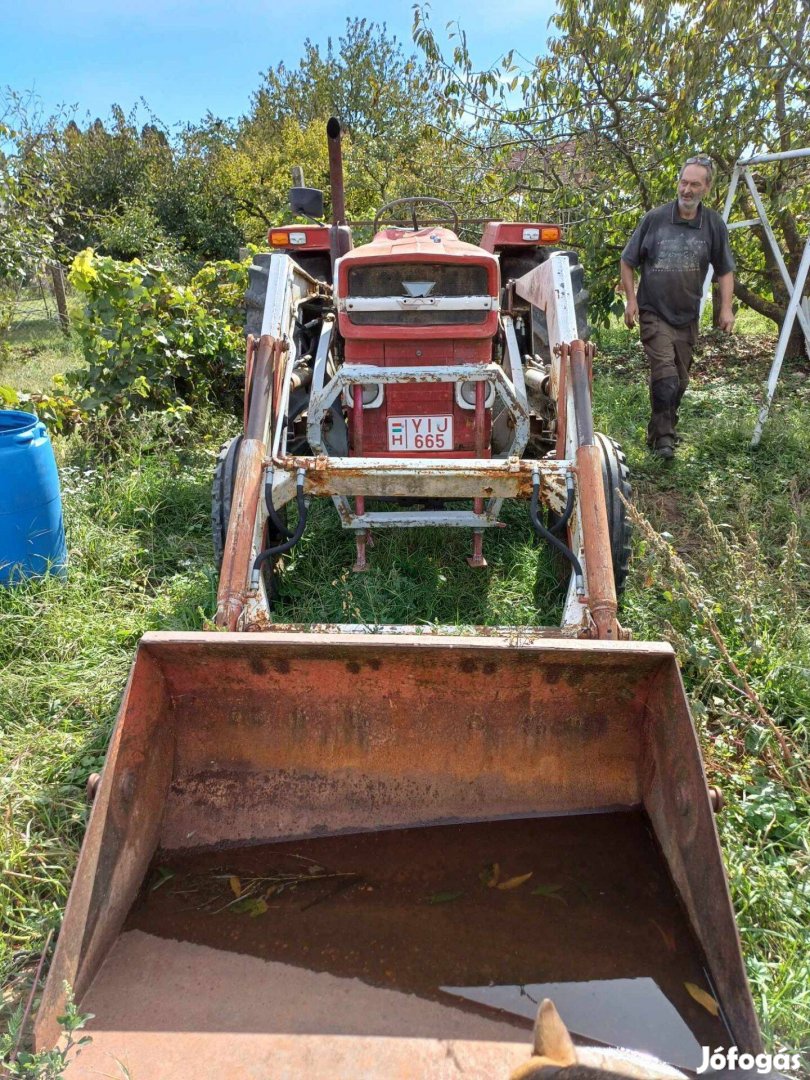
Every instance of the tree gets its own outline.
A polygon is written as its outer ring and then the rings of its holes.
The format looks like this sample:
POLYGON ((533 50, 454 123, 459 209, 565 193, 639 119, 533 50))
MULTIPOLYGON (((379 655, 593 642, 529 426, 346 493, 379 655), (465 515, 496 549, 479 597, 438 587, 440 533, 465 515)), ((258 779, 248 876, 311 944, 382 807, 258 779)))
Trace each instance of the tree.
POLYGON ((290 70, 283 63, 268 71, 224 161, 243 213, 255 223, 245 226, 249 235, 260 221, 264 228, 285 218, 290 166, 301 163, 308 185, 328 187, 328 163, 324 125, 330 116, 338 116, 345 131, 346 200, 349 218, 367 219, 386 201, 405 194, 427 194, 452 198, 475 168, 475 160, 461 141, 438 132, 433 122, 436 110, 435 91, 424 65, 414 56, 406 56, 396 37, 389 37, 385 27, 362 19, 347 19, 345 34, 334 45, 330 38, 325 52, 308 40, 297 68, 290 70))
POLYGON ((60 202, 63 189, 63 179, 59 163, 52 151, 58 135, 51 121, 44 120, 36 110, 30 111, 30 103, 9 91, 0 99, 0 282, 11 284, 22 282, 28 275, 38 270, 47 258, 52 257, 54 233, 61 220, 60 202))
MULTIPOLYGON (((423 12, 417 9, 414 32, 434 75, 443 82, 449 117, 468 114, 468 125, 485 134, 491 156, 511 150, 513 167, 503 172, 503 185, 535 209, 560 208, 573 219, 572 238, 584 246, 593 279, 592 291, 603 314, 611 307, 618 255, 641 213, 673 196, 678 169, 684 158, 698 151, 709 152, 721 169, 715 197, 719 197, 737 157, 747 150, 780 150, 810 145, 809 70, 804 43, 808 0, 742 0, 732 6, 718 2, 653 0, 631 5, 624 0, 561 0, 547 54, 529 63, 510 52, 493 70, 475 71, 461 31, 450 57, 445 57, 423 12)), ((733 233, 739 268, 736 295, 743 302, 781 325, 788 297, 761 228, 733 233)), ((810 192, 796 184, 802 165, 786 162, 762 172, 758 181, 788 265, 794 276, 803 248, 798 226, 810 203, 810 192)), ((745 217, 756 216, 745 192, 739 196, 745 217)), ((798 352, 802 341, 795 336, 790 345, 798 352)))
POLYGON ((48 258, 52 258, 54 233, 61 219, 60 196, 62 185, 59 163, 51 153, 55 133, 51 124, 43 120, 36 109, 30 111, 30 101, 7 90, 0 97, 0 360, 8 354, 8 344, 4 338, 13 321, 17 291, 28 277, 41 269, 48 258))
POLYGON ((190 128, 173 138, 153 119, 140 127, 135 109, 128 117, 114 105, 107 125, 98 118, 83 131, 73 121, 65 127, 60 151, 68 189, 65 201, 65 221, 57 239, 68 258, 89 244, 118 259, 147 258, 169 266, 181 259, 192 266, 209 259, 234 256, 244 238, 234 220, 235 207, 232 199, 218 186, 213 163, 215 148, 202 132, 190 128))
POLYGON ((215 166, 216 155, 208 143, 192 126, 174 140, 171 166, 163 171, 153 184, 150 203, 162 228, 173 240, 180 250, 195 262, 234 258, 246 239, 237 217, 237 204, 234 192, 222 185, 215 166))

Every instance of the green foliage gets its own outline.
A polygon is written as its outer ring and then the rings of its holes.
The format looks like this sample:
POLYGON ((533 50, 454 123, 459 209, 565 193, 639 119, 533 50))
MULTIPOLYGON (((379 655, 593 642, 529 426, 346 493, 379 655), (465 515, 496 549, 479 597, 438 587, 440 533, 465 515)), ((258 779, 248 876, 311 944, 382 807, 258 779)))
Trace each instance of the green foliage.
POLYGON ((3 1070, 3 1076, 9 1080, 62 1080, 68 1066, 81 1052, 81 1047, 92 1041, 90 1036, 75 1037, 94 1015, 80 1013, 75 1003, 69 986, 65 984, 65 1013, 57 1018, 63 1037, 58 1047, 33 1053, 17 1049, 24 1035, 22 1028, 24 1017, 23 1007, 19 1006, 11 1016, 6 1031, 0 1034, 0 1066, 3 1070))
POLYGON ((37 391, 29 393, 19 391, 9 386, 0 385, 0 408, 11 408, 29 412, 31 405, 38 417, 45 422, 49 429, 60 434, 68 434, 86 418, 86 414, 69 394, 63 392, 65 381, 64 376, 58 375, 53 378, 53 391, 41 392, 37 391))
POLYGON ((190 410, 209 402, 233 405, 243 371, 243 342, 238 300, 246 288, 247 264, 222 263, 204 268, 188 285, 176 285, 165 271, 136 261, 127 264, 86 250, 75 259, 70 276, 71 285, 81 294, 85 305, 75 324, 88 366, 67 376, 82 410, 107 418, 127 416, 145 409, 159 409, 181 419, 190 410))
POLYGON ((215 155, 204 130, 187 129, 173 148, 172 166, 163 173, 162 182, 153 184, 150 189, 150 205, 161 228, 177 250, 183 253, 187 262, 193 261, 197 266, 202 261, 233 259, 246 238, 237 219, 236 192, 227 184, 215 166, 215 155))
POLYGON ((162 228, 153 210, 147 204, 124 202, 115 209, 98 216, 95 223, 98 246, 104 254, 121 261, 129 261, 142 258, 177 276, 181 272, 180 253, 162 228))
MULTIPOLYGON (((613 306, 620 251, 645 210, 673 198, 680 164, 698 151, 709 152, 721 169, 713 199, 717 205, 736 159, 751 148, 771 152, 806 146, 810 140, 806 51, 806 4, 779 3, 774 0, 743 0, 732 10, 720 3, 658 1, 633 5, 618 0, 561 0, 552 22, 556 30, 545 55, 528 64, 512 52, 483 72, 473 66, 462 29, 456 27, 446 55, 430 26, 427 7, 415 9, 414 36, 424 53, 431 73, 445 88, 441 112, 454 122, 463 116, 482 142, 482 161, 498 174, 501 189, 515 196, 528 219, 564 219, 571 242, 584 249, 583 261, 589 272, 593 315, 606 321, 613 306)), ((755 178, 794 276, 804 247, 799 224, 806 215, 810 193, 806 163, 794 161, 759 168, 755 178)), ((761 230, 738 230, 732 235, 739 262, 738 298, 771 319, 781 319, 788 299, 761 230)), ((735 216, 757 217, 747 189, 741 183, 735 216)))
POLYGON ((73 121, 63 131, 58 153, 69 189, 65 199, 65 220, 56 240, 66 262, 88 245, 116 258, 157 262, 170 269, 180 262, 189 266, 207 259, 233 256, 243 239, 234 219, 232 194, 220 187, 209 159, 214 144, 201 132, 190 129, 172 140, 154 121, 139 127, 135 110, 127 116, 115 105, 106 124, 98 119, 82 131, 73 121))
MULTIPOLYGON (((32 133, 17 129, 4 122, 0 115, 0 285, 21 282, 29 274, 39 268, 46 258, 51 257, 54 230, 60 219, 61 211, 60 204, 59 163, 49 152, 53 132, 32 133)), ((0 332, 8 320, 0 312, 0 332)))

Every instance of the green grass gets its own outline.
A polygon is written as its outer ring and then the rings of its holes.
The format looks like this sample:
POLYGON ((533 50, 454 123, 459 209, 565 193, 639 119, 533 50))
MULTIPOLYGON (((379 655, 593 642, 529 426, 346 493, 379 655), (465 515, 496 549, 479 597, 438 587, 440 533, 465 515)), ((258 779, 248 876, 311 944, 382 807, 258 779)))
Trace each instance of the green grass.
POLYGON ((49 315, 41 302, 30 309, 25 320, 16 324, 5 339, 9 346, 9 354, 5 359, 0 348, 0 385, 8 386, 25 393, 50 390, 53 376, 81 366, 84 362, 75 336, 64 334, 54 314, 55 304, 51 301, 49 315))
POLYGON ((469 530, 419 529, 398 534, 393 530, 377 534, 368 552, 369 571, 359 575, 351 572, 355 549, 353 537, 336 525, 336 515, 331 502, 319 501, 312 504, 307 531, 284 570, 275 618, 285 622, 350 622, 366 624, 395 623, 454 625, 557 625, 560 621, 565 588, 545 547, 535 547, 526 504, 513 503, 504 507, 505 529, 491 530, 483 539, 488 567, 472 571, 466 561, 472 550, 469 530))
MULTIPOLYGON (((787 369, 759 450, 747 447, 773 345, 756 339, 708 340, 683 407, 684 444, 671 465, 650 458, 643 444, 648 400, 638 343, 617 329, 604 335, 595 382, 597 427, 622 441, 630 460, 636 503, 658 531, 668 534, 687 567, 684 582, 661 542, 638 537, 622 618, 638 639, 670 639, 679 653, 711 779, 723 786, 729 805, 719 821, 746 962, 766 1037, 772 1046, 810 1049, 810 907, 807 773, 810 651, 807 634, 810 449, 806 419, 810 384, 796 365, 787 369), (727 663, 729 656, 770 718, 790 742, 795 763, 786 766, 769 727, 727 663), (711 635, 718 628, 726 656, 711 635)), ((196 418, 192 440, 178 447, 151 423, 136 424, 115 456, 90 449, 78 434, 56 442, 63 484, 70 564, 67 580, 50 579, 0 591, 0 970, 9 1002, 20 998, 48 932, 59 924, 86 817, 83 787, 88 773, 98 770, 137 639, 149 628, 198 628, 213 614, 216 582, 209 537, 209 487, 218 443, 235 421, 207 414, 196 418)), ((558 622, 563 594, 545 550, 533 547, 525 505, 507 507, 507 528, 485 536, 486 570, 468 568, 469 534, 426 530, 378 535, 366 575, 352 575, 353 543, 328 503, 313 505, 310 528, 284 570, 277 618, 287 621, 418 622, 456 625, 558 622)), ((34 343, 16 343, 14 363, 27 362, 21 351, 34 343)), ((59 355, 68 367, 75 359, 68 345, 59 355)))
MULTIPOLYGON (((775 336, 778 330, 777 325, 772 321, 754 310, 743 305, 738 305, 735 314, 735 334, 747 336, 775 336)), ((712 305, 709 301, 705 307, 701 321, 701 327, 704 332, 712 329, 712 305)))
POLYGON ((210 480, 223 422, 218 418, 193 449, 174 448, 159 432, 134 433, 126 454, 109 464, 78 439, 55 440, 62 482, 70 568, 66 579, 50 578, 0 590, 0 873, 0 971, 13 982, 28 975, 31 955, 40 949, 48 929, 58 927, 87 814, 83 791, 88 774, 100 768, 122 688, 139 638, 148 629, 197 628, 214 606, 216 584, 210 542, 210 480))

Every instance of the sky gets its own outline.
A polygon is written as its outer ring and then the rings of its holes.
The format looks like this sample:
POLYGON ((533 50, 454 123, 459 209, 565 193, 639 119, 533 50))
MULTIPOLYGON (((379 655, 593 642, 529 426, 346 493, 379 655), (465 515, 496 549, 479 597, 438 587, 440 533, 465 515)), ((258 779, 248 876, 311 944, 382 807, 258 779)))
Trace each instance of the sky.
MULTIPOLYGON (((208 111, 220 118, 234 118, 246 112, 264 71, 283 60, 290 68, 298 61, 306 38, 321 46, 341 36, 348 17, 363 17, 385 25, 399 38, 407 54, 416 50, 411 37, 414 0, 355 0, 349 5, 326 0, 125 0, 0 0, 0 87, 37 95, 47 115, 63 105, 75 108, 76 122, 108 117, 110 105, 117 102, 127 112, 144 98, 151 112, 168 127, 200 121, 208 111)), ((440 41, 449 46, 445 23, 458 22, 467 34, 470 51, 477 66, 487 66, 512 47, 531 59, 544 51, 555 0, 431 0, 430 19, 440 41)))

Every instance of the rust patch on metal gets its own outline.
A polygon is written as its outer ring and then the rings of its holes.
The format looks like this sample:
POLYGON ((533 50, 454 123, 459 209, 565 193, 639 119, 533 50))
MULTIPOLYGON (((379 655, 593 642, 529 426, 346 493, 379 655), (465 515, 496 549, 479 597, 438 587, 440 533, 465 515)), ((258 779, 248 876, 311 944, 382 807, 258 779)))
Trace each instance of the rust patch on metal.
POLYGON ((393 459, 400 463, 394 466, 389 458, 337 459, 320 455, 316 457, 279 457, 265 461, 265 465, 292 475, 300 469, 305 472, 305 488, 308 494, 325 497, 334 494, 355 494, 363 487, 363 493, 374 494, 379 484, 374 483, 374 477, 389 477, 388 494, 396 494, 393 488, 402 487, 401 495, 412 494, 421 472, 429 475, 426 484, 439 485, 444 474, 449 482, 462 475, 472 493, 491 498, 504 489, 497 482, 509 483, 510 494, 504 497, 527 499, 531 497, 533 472, 539 468, 541 472, 541 498, 544 503, 564 504, 566 493, 565 471, 558 463, 489 459, 485 469, 465 470, 465 464, 478 459, 457 459, 445 460, 434 458, 393 459), (407 461, 407 470, 403 472, 401 461, 407 461), (369 481, 367 491, 362 483, 365 479, 369 481))

